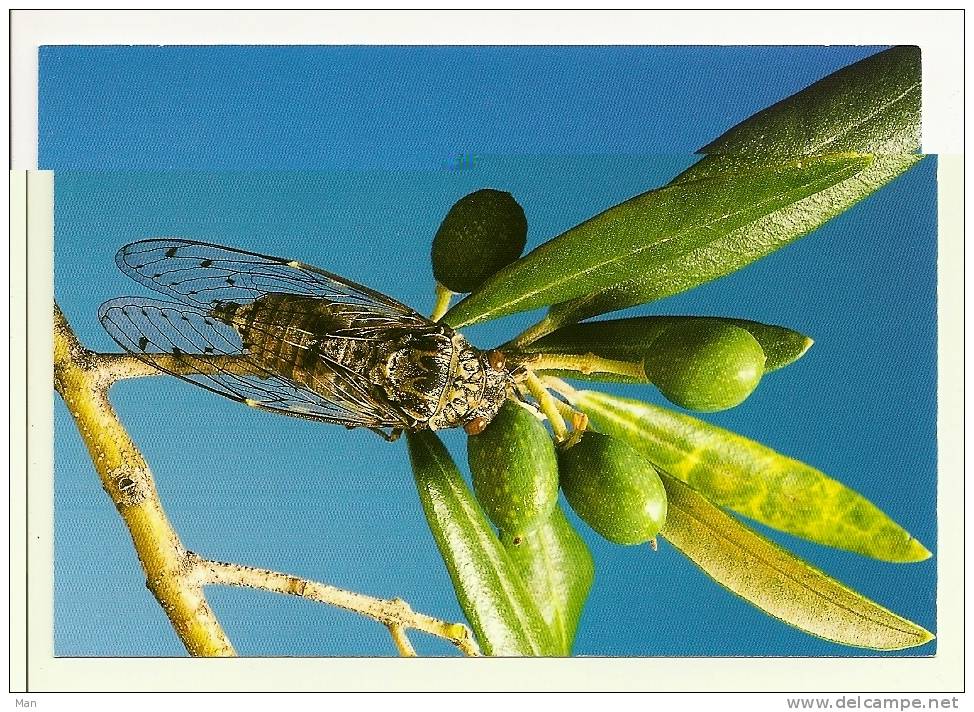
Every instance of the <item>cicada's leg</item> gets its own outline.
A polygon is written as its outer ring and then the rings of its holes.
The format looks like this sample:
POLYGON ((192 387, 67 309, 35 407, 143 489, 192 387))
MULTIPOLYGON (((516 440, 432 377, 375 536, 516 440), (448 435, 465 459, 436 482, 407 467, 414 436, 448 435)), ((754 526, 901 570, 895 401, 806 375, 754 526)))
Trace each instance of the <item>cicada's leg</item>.
POLYGON ((523 393, 515 390, 510 399, 514 404, 526 410, 540 420, 544 420, 544 416, 543 414, 536 404, 528 401, 523 393))
POLYGON ((403 428, 394 428, 388 432, 379 428, 369 428, 369 430, 376 433, 388 442, 393 442, 397 441, 403 432, 403 428))
POLYGON ((526 379, 530 371, 527 365, 522 363, 523 364, 512 364, 513 368, 509 370, 509 372, 515 384, 520 384, 526 379))
POLYGON ((515 382, 514 386, 509 393, 509 398, 514 401, 519 405, 534 407, 528 400, 529 393, 526 385, 522 382, 515 382))

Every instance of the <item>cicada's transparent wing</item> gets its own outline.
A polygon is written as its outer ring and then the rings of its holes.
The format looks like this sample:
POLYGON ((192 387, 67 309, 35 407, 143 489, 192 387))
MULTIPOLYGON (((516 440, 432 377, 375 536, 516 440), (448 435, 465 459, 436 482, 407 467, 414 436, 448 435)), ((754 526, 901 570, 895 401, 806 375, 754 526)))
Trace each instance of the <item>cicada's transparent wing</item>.
POLYGON ((268 294, 281 293, 324 299, 333 302, 361 308, 361 321, 355 325, 357 329, 387 328, 390 322, 405 328, 428 327, 431 322, 407 306, 385 295, 305 263, 226 247, 214 244, 179 239, 159 238, 130 243, 117 251, 116 262, 123 272, 157 292, 206 311, 221 303, 230 302, 246 304, 268 294))
POLYGON ((361 376, 338 363, 323 361, 310 375, 316 379, 313 388, 305 387, 266 368, 246 353, 237 330, 215 318, 203 309, 182 302, 168 302, 137 297, 122 297, 105 302, 99 309, 99 319, 112 338, 124 349, 153 367, 221 395, 257 408, 288 415, 356 427, 381 428, 385 427, 400 428, 409 426, 404 417, 381 399, 361 376))

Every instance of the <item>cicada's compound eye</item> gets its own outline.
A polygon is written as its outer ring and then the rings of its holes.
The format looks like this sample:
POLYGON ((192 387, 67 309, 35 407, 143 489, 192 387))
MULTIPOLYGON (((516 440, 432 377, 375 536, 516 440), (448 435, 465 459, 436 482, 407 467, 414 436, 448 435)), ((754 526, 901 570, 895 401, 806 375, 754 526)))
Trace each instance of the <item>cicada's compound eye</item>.
POLYGON ((506 359, 503 353, 498 350, 492 350, 487 353, 487 360, 490 367, 496 371, 505 371, 506 359))
POLYGON ((487 419, 481 416, 479 416, 469 421, 464 425, 464 429, 467 434, 471 436, 481 434, 485 429, 488 423, 487 419))

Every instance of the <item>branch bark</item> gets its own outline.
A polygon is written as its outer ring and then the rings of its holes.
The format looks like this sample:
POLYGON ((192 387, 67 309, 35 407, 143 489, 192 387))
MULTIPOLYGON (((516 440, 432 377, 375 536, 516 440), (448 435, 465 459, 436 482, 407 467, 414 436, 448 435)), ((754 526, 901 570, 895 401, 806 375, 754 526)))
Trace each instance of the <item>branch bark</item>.
POLYGON ((146 576, 147 586, 159 602, 188 652, 195 656, 233 656, 236 652, 202 593, 202 588, 190 577, 194 563, 165 514, 148 465, 119 420, 106 395, 112 380, 97 355, 85 348, 77 339, 57 304, 54 308, 54 365, 55 387, 71 412, 105 490, 128 528, 138 557, 146 576))
POLYGON ((202 560, 198 562, 202 583, 247 587, 296 596, 345 609, 373 619, 387 627, 401 654, 414 656, 415 652, 405 633, 406 629, 415 629, 450 641, 464 653, 471 656, 479 655, 479 650, 468 628, 464 624, 450 623, 415 611, 402 599, 379 599, 329 585, 274 571, 224 562, 202 560))
MULTIPOLYGON (((65 402, 77 426, 105 490, 127 526, 149 587, 189 653, 194 656, 234 656, 235 650, 203 594, 203 586, 214 584, 244 586, 298 596, 370 617, 386 626, 400 654, 410 656, 416 654, 405 630, 412 628, 448 640, 466 655, 479 655, 479 649, 467 626, 414 612, 405 601, 379 599, 282 573, 230 563, 210 561, 184 548, 164 511, 150 469, 109 403, 108 390, 117 380, 161 374, 159 370, 128 354, 101 354, 90 351, 79 342, 56 302, 54 306, 54 386, 65 402)), ((208 359, 215 369, 251 372, 253 367, 244 359, 214 355, 208 359)), ((171 364, 160 359, 160 365, 175 373, 201 373, 199 366, 190 371, 184 362, 174 359, 171 364)))
POLYGON ((518 362, 536 372, 553 371, 574 371, 584 374, 600 373, 622 375, 643 382, 648 380, 642 363, 603 358, 592 353, 577 354, 539 353, 519 359, 518 362))

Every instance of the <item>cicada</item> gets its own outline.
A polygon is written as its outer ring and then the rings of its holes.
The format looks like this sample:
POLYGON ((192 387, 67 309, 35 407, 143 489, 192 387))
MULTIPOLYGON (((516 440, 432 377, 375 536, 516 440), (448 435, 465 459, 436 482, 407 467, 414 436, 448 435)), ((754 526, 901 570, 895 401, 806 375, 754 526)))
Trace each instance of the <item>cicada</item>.
POLYGON ((368 428, 391 440, 404 431, 463 427, 469 435, 482 432, 514 390, 514 379, 500 351, 475 349, 463 336, 383 294, 305 263, 212 244, 178 239, 149 239, 125 245, 116 254, 117 265, 128 276, 168 298, 122 297, 105 302, 99 309, 99 321, 122 348, 163 372, 261 410, 341 425, 368 428))

